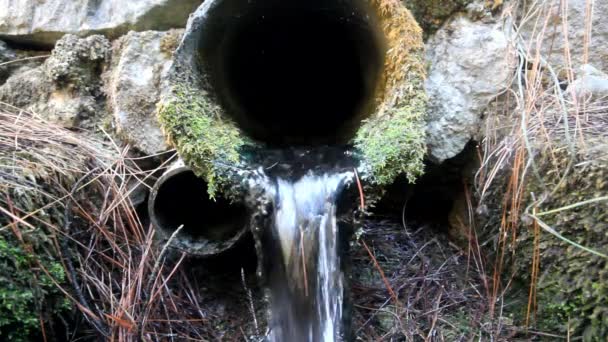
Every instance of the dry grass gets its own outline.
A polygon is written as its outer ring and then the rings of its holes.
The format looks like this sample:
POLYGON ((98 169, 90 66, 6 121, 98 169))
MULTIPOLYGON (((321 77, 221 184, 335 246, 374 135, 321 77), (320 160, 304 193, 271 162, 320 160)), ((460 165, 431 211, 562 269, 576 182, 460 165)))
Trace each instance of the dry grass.
MULTIPOLYGON (((512 45, 518 55, 520 63, 508 92, 499 97, 488 112, 489 116, 486 125, 485 138, 480 145, 480 166, 475 182, 480 208, 493 201, 501 204, 502 216, 498 230, 494 232, 497 253, 493 256, 489 303, 503 302, 505 293, 511 290, 512 282, 517 276, 510 263, 516 260, 531 260, 528 299, 526 317, 517 319, 525 321, 525 330, 534 325, 538 304, 537 284, 541 273, 540 235, 549 233, 577 248, 584 249, 591 253, 599 253, 566 238, 539 219, 537 212, 544 202, 553 197, 571 175, 577 159, 584 158, 589 141, 597 137, 605 137, 608 126, 607 103, 604 99, 581 99, 570 91, 566 91, 564 84, 572 84, 579 66, 574 64, 568 36, 571 29, 567 16, 568 1, 550 1, 528 2, 525 8, 522 2, 515 1, 506 8, 503 14, 507 29, 511 35, 512 45), (543 53, 555 42, 546 38, 549 32, 561 32, 565 38, 563 52, 564 65, 555 65, 543 53), (519 247, 523 229, 529 229, 529 236, 533 237, 531 255, 521 254, 519 247), (545 184, 546 174, 558 174, 560 181, 555 184, 545 184), (534 184, 537 193, 532 193, 528 184, 534 184), (556 12, 561 17, 561 21, 555 22, 556 12), (491 198, 498 194, 502 195, 502 199, 491 198), (528 34, 522 35, 524 25, 528 34), (563 160, 564 149, 568 158, 563 160), (553 165, 549 171, 547 165, 553 165)), ((591 16, 590 7, 593 1, 587 1, 585 23, 585 39, 582 61, 587 62, 591 27, 591 16)), ((500 317, 500 311, 490 303, 489 314, 491 318, 500 317)), ((571 204, 580 201, 573 195, 571 204)), ((565 339, 570 336, 553 336, 565 339)))
MULTIPOLYGON (((221 315, 216 311, 226 310, 214 301, 211 285, 201 286, 197 280, 200 275, 185 254, 176 254, 155 242, 154 231, 140 221, 129 195, 139 186, 146 186, 152 178, 171 158, 158 168, 146 171, 138 167, 140 159, 131 157, 127 148, 120 147, 107 137, 103 141, 83 132, 73 132, 51 124, 35 115, 4 104, 0 113, 0 209, 8 215, 1 222, 0 232, 10 227, 16 236, 27 230, 43 230, 47 236, 53 239, 55 248, 48 251, 48 255, 61 257, 69 282, 58 285, 89 324, 74 331, 79 322, 68 322, 68 336, 55 336, 55 338, 70 340, 95 336, 116 341, 165 341, 239 339, 249 330, 249 316, 231 314, 221 315), (17 198, 14 194, 24 194, 17 198)), ((240 307, 246 303, 244 291, 236 280, 238 287, 232 295, 234 306, 240 307)), ((41 321, 42 332, 50 322, 41 321)))
MULTIPOLYGON (((385 221, 369 221, 364 224, 364 232, 359 242, 365 246, 353 250, 353 268, 354 328, 357 338, 366 341, 392 341, 396 340, 417 341, 449 341, 484 340, 493 336, 494 328, 487 320, 486 290, 481 279, 483 275, 474 267, 468 268, 467 253, 449 242, 445 235, 437 234, 436 227, 410 222, 407 227, 385 221)), ((500 322, 505 325, 503 333, 495 340, 505 340, 510 332, 508 322, 500 322)))

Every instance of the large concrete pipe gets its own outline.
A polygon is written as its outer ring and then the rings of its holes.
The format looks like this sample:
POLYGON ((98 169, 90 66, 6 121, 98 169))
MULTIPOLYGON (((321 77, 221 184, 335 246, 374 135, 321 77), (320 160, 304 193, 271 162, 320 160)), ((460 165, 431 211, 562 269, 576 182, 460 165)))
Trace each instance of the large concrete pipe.
POLYGON ((201 178, 197 176, 180 161, 170 167, 157 181, 151 192, 148 205, 148 209, 151 221, 159 233, 166 239, 170 238, 177 229, 181 228, 178 234, 173 238, 171 245, 190 254, 204 257, 217 255, 233 247, 248 232, 248 212, 244 205, 237 203, 232 203, 223 198, 219 197, 214 200, 210 199, 207 192, 207 183, 201 178))
POLYGON ((212 2, 208 11, 209 18, 201 27, 197 46, 200 73, 209 75, 209 81, 227 113, 244 133, 256 140, 275 145, 304 145, 345 143, 353 136, 360 120, 370 112, 376 86, 382 71, 384 50, 383 40, 375 17, 365 1, 333 1, 321 0, 291 1, 277 0, 257 1, 226 0, 212 2))
POLYGON ((288 146, 311 147, 329 144, 342 144, 359 159, 361 175, 371 184, 389 184, 397 175, 404 174, 412 181, 421 173, 424 150, 424 115, 426 100, 423 88, 424 72, 422 34, 411 13, 397 0, 206 0, 190 18, 185 34, 174 56, 174 62, 170 72, 170 86, 160 105, 159 117, 166 134, 188 166, 207 181, 212 194, 217 190, 232 197, 244 174, 242 170, 258 169, 266 149, 288 146))

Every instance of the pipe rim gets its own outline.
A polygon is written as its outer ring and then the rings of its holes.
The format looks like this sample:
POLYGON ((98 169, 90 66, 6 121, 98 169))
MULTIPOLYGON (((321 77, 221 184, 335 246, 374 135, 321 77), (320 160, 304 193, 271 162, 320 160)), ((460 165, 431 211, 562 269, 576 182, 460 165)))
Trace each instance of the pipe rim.
MULTIPOLYGON (((179 238, 183 233, 176 235, 170 243, 170 247, 174 248, 192 255, 204 257, 216 256, 234 247, 246 234, 249 230, 249 223, 247 223, 241 228, 237 229, 235 234, 229 239, 222 241, 214 241, 200 237, 196 239, 179 238)), ((188 172, 193 172, 189 167, 185 166, 181 160, 180 160, 166 171, 156 182, 151 190, 148 202, 148 213, 152 227, 159 233, 163 239, 170 239, 178 227, 172 230, 162 225, 156 213, 155 206, 159 191, 166 181, 177 175, 188 172)))

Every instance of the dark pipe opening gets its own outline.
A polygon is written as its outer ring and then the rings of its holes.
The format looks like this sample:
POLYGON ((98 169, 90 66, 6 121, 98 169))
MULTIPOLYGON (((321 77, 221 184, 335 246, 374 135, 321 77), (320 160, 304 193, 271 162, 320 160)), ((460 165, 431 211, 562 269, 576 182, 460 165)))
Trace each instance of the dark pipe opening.
POLYGON ((203 74, 207 75, 214 92, 228 113, 247 135, 275 146, 294 145, 313 145, 345 143, 352 137, 361 120, 373 111, 374 92, 382 71, 384 57, 383 40, 373 12, 365 1, 351 0, 271 0, 267 1, 221 0, 211 9, 200 34, 199 51, 199 65, 203 74))
POLYGON ((214 201, 209 198, 206 182, 188 169, 183 168, 171 171, 160 179, 150 204, 150 215, 155 226, 163 230, 169 235, 182 225, 184 226, 177 237, 184 245, 196 248, 198 243, 204 249, 195 254, 214 254, 222 251, 232 246, 247 229, 248 213, 244 204, 232 203, 225 199, 219 197, 214 201))

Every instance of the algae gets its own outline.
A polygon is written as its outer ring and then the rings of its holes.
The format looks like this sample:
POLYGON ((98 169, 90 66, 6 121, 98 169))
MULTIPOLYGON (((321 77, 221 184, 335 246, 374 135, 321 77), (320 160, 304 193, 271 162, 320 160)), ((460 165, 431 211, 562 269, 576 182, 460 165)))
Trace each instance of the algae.
MULTIPOLYGON (((540 329, 583 337, 583 341, 593 341, 608 336, 608 259, 594 255, 545 232, 541 232, 539 245, 541 260, 541 275, 537 282, 538 300, 537 322, 540 329)), ((541 171, 546 188, 551 189, 558 187, 542 204, 536 211, 542 212, 606 195, 608 191, 608 161, 603 155, 608 147, 607 141, 587 141, 592 146, 596 146, 596 152, 586 156, 579 154, 575 156, 575 165, 570 173, 566 175, 565 182, 560 183, 563 172, 563 166, 568 164, 569 153, 565 148, 551 153, 556 161, 541 164, 541 171)), ((608 255, 608 205, 604 201, 557 212, 539 218, 563 235, 577 243, 608 255)), ((526 254, 531 253, 534 246, 530 230, 525 230, 520 237, 521 245, 526 254)), ((537 183, 531 181, 528 187, 530 191, 542 196, 544 191, 537 183)), ((530 267, 529 260, 524 259, 517 264, 524 274, 528 274, 530 267)), ((545 160, 549 160, 549 156, 545 156, 545 160)))
POLYGON ((170 143, 174 145, 180 155, 197 176, 202 177, 207 183, 209 196, 213 199, 218 192, 230 194, 230 189, 233 183, 229 181, 235 170, 243 166, 241 150, 246 144, 252 144, 228 118, 222 114, 222 108, 212 101, 208 95, 185 86, 175 86, 170 99, 160 104, 158 112, 159 120, 170 143))
POLYGON ((398 2, 376 0, 371 3, 377 11, 386 41, 387 49, 383 76, 377 91, 376 112, 367 119, 356 134, 355 145, 362 153, 363 162, 369 166, 371 182, 380 185, 387 185, 393 182, 398 175, 403 174, 412 182, 423 173, 423 161, 426 150, 425 141, 425 118, 427 97, 424 90, 425 68, 422 31, 410 12, 398 2))
MULTIPOLYGON (((547 232, 540 227, 535 228, 534 221, 523 212, 526 207, 531 206, 528 211, 541 213, 606 195, 608 191, 608 161, 605 155, 608 143, 605 138, 587 138, 586 146, 593 146, 593 151, 580 152, 573 155, 560 141, 552 140, 552 146, 539 151, 535 158, 541 179, 529 174, 523 185, 522 223, 515 234, 517 240, 509 242, 505 263, 509 267, 502 272, 504 284, 511 282, 511 287, 505 296, 508 300, 504 314, 511 316, 517 325, 525 326, 528 314, 530 327, 540 331, 590 341, 599 341, 608 334, 608 259, 590 253, 547 232), (536 286, 536 304, 528 310, 528 298, 532 283, 536 286), (533 256, 536 250, 540 258, 538 276, 533 278, 533 256), (565 173, 571 157, 573 168, 565 173), (541 205, 530 206, 541 198, 541 205), (535 242, 535 230, 539 237, 535 242)), ((605 201, 578 206, 537 217, 558 233, 576 243, 604 254, 608 254, 608 208, 605 201)), ((498 251, 498 228, 505 217, 504 207, 508 205, 510 200, 504 191, 509 183, 509 168, 500 173, 486 197, 484 208, 486 212, 477 218, 484 228, 479 239, 491 242, 485 249, 490 256, 498 251)), ((543 142, 539 146, 550 145, 543 142)))

